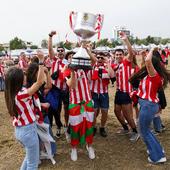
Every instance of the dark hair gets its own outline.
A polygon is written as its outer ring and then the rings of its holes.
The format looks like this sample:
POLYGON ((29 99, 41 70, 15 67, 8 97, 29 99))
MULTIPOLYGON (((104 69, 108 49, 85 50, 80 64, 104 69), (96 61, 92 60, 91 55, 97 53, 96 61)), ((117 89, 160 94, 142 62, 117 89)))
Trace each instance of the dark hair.
POLYGON ((124 55, 124 50, 122 49, 117 49, 116 48, 115 53, 118 52, 122 52, 124 55))
POLYGON ((165 50, 162 50, 162 55, 166 56, 166 54, 165 50))
MULTIPOLYGON (((170 72, 167 70, 166 69, 161 63, 161 59, 160 61, 161 58, 160 53, 157 51, 153 51, 152 62, 152 63, 154 67, 154 68, 163 79, 164 80, 163 83, 163 87, 165 88, 169 80, 170 83, 170 72)), ((129 79, 130 83, 133 84, 134 82, 134 81, 143 79, 147 74, 148 76, 148 73, 145 65, 144 67, 143 67, 135 74, 129 79)))
MULTIPOLYGON (((148 73, 146 67, 147 66, 143 66, 140 70, 129 78, 129 82, 131 83, 133 87, 138 83, 135 83, 141 81, 144 77, 148 75, 148 73)), ((136 88, 138 88, 137 86, 136 88)))
POLYGON ((28 68, 26 73, 27 75, 27 87, 31 87, 34 82, 36 82, 37 79, 36 75, 39 69, 39 65, 37 63, 34 63, 30 64, 28 68))
POLYGON ((38 65, 39 61, 39 60, 37 56, 33 56, 31 59, 31 63, 37 63, 38 65))
POLYGON ((170 72, 167 70, 166 69, 161 63, 161 56, 159 52, 157 51, 153 51, 152 62, 153 65, 155 69, 162 78, 164 79, 163 85, 165 88, 168 82, 169 80, 170 82, 170 72))
POLYGON ((74 51, 70 51, 66 53, 65 58, 66 59, 68 60, 69 55, 74 55, 76 53, 74 51))
POLYGON ((64 47, 63 46, 59 46, 58 45, 57 50, 61 48, 65 51, 64 47))
POLYGON ((5 76, 5 100, 8 111, 11 116, 16 116, 17 118, 18 114, 16 109, 15 98, 17 94, 22 88, 24 79, 24 75, 23 71, 19 68, 15 67, 11 67, 7 72, 5 76))

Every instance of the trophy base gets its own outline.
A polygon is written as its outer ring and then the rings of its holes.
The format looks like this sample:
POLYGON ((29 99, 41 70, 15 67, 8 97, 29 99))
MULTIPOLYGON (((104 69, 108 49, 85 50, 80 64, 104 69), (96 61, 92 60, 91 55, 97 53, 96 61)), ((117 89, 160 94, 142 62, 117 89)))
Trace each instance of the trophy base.
POLYGON ((78 65, 70 64, 69 67, 70 68, 74 70, 80 69, 87 70, 92 70, 92 66, 86 66, 78 65))
POLYGON ((86 39, 91 37, 95 35, 97 33, 93 30, 89 30, 88 26, 87 29, 83 28, 85 29, 79 28, 75 28, 74 33, 83 39, 86 39))
POLYGON ((80 58, 72 58, 71 64, 69 66, 70 68, 75 69, 83 69, 87 70, 92 69, 91 62, 91 60, 89 59, 82 58, 78 57, 80 58))

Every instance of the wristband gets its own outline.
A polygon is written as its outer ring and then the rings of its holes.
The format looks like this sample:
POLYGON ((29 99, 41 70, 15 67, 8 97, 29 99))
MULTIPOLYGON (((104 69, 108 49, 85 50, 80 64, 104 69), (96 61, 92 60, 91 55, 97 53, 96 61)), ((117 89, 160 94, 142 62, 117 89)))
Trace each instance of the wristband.
POLYGON ((44 65, 44 63, 43 62, 39 62, 39 65, 44 65))

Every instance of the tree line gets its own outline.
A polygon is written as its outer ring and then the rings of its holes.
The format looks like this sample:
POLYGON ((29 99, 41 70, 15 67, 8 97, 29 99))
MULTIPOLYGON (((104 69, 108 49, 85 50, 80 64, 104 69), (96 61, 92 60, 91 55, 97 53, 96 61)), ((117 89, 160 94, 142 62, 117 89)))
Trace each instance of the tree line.
MULTIPOLYGON (((140 39, 137 37, 130 36, 129 39, 131 43, 131 44, 135 44, 139 45, 144 44, 144 45, 153 44, 157 44, 155 45, 161 44, 166 45, 164 44, 170 43, 170 38, 159 38, 153 37, 149 35, 149 36, 145 37, 147 38, 140 39)), ((30 42, 26 42, 21 39, 17 37, 16 37, 9 42, 10 50, 21 49, 26 49, 29 44, 30 49, 38 49, 38 46, 36 45, 34 45, 30 42)), ((115 39, 110 40, 107 38, 97 41, 93 42, 93 47, 95 48, 101 46, 107 46, 111 48, 113 48, 117 46, 123 44, 118 40, 113 40, 115 39)), ((74 47, 80 46, 79 45, 77 42, 76 44, 71 42, 64 42, 62 41, 58 43, 53 46, 62 46, 67 49, 70 50, 74 47)), ((41 42, 41 47, 44 48, 48 48, 48 41, 45 39, 44 38, 41 42)), ((1 51, 5 50, 3 46, 1 44, 0 46, 0 51, 1 51)))

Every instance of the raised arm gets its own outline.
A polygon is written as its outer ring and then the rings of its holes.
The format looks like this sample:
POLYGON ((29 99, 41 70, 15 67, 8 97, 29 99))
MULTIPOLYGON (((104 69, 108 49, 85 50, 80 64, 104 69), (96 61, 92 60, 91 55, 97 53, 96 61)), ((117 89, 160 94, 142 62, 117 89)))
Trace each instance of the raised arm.
POLYGON ((82 44, 83 48, 85 48, 87 52, 90 57, 92 64, 93 65, 97 62, 97 58, 93 55, 91 51, 92 51, 92 47, 91 43, 87 42, 84 41, 82 44))
POLYGON ((109 59, 106 57, 104 57, 104 62, 106 63, 108 71, 109 77, 112 78, 114 77, 114 71, 111 66, 109 62, 109 59))
POLYGON ((37 55, 39 59, 39 68, 37 77, 37 81, 28 89, 28 94, 31 96, 32 95, 41 87, 45 80, 44 71, 44 64, 43 66, 44 57, 42 53, 41 52, 37 52, 37 55))
POLYGON ((50 59, 53 59, 55 55, 53 48, 53 46, 52 39, 55 34, 56 36, 56 31, 51 31, 49 34, 49 38, 48 45, 49 55, 50 59))
POLYGON ((128 58, 132 63, 133 61, 133 59, 134 55, 132 47, 129 41, 127 35, 123 32, 118 33, 120 34, 120 37, 124 43, 127 47, 128 51, 128 58))
POLYGON ((152 63, 152 58, 154 49, 151 49, 147 55, 145 59, 145 63, 148 73, 151 77, 155 76, 156 72, 154 67, 152 63))
POLYGON ((51 89, 52 87, 51 78, 50 73, 46 67, 44 67, 44 71, 46 76, 46 83, 45 88, 51 89))
POLYGON ((142 68, 145 64, 146 52, 146 50, 144 50, 140 51, 139 55, 140 54, 142 58, 141 62, 141 66, 142 68))
POLYGON ((69 88, 71 88, 75 89, 76 85, 76 79, 74 70, 71 70, 71 77, 66 81, 68 82, 66 82, 69 88))

